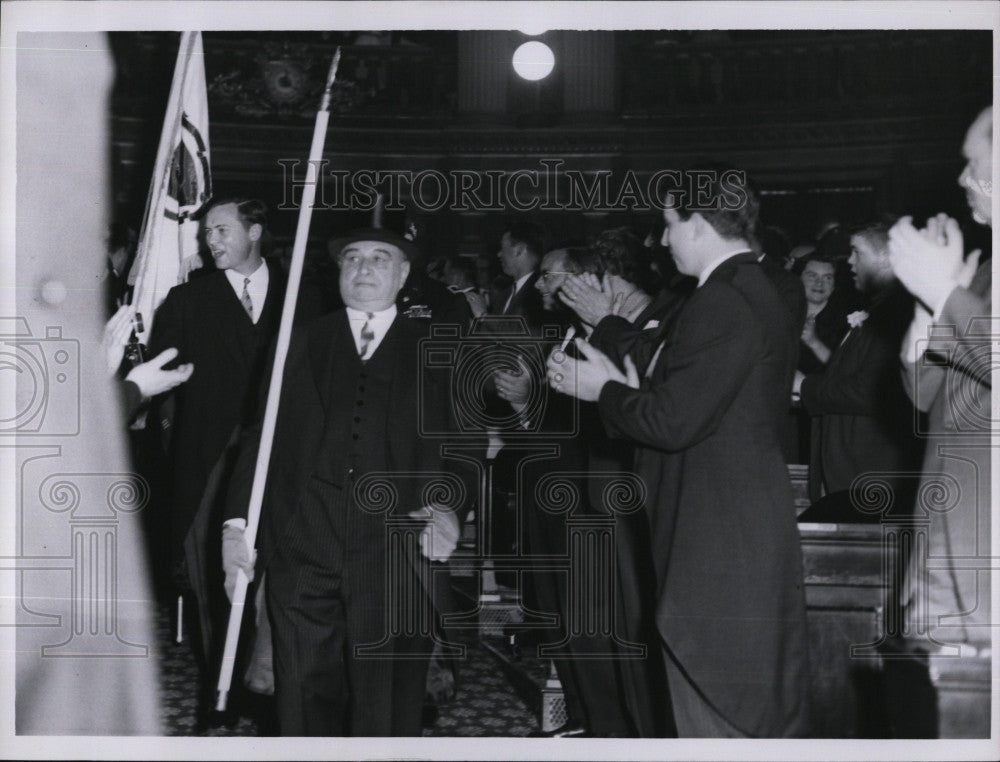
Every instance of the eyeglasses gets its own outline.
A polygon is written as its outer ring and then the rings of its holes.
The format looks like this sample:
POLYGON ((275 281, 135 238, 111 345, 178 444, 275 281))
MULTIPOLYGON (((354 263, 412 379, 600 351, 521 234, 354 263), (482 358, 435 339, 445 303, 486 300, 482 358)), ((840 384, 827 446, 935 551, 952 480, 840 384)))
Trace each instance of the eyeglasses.
POLYGON ((559 275, 570 276, 576 274, 571 272, 565 271, 542 271, 539 276, 539 280, 544 281, 548 281, 550 276, 559 275))
POLYGON ((389 253, 376 252, 366 257, 355 253, 349 253, 341 256, 338 261, 341 268, 347 270, 352 271, 360 269, 362 264, 366 264, 370 269, 381 271, 387 270, 393 263, 393 258, 389 253))

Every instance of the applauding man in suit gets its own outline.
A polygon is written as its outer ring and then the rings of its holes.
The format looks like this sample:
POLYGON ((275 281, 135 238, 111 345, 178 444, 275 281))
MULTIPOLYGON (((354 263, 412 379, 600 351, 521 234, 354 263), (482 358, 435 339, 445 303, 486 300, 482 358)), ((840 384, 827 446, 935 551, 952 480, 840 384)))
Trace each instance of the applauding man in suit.
MULTIPOLYGON (((802 406, 813 419, 812 446, 809 474, 810 499, 815 501, 826 494, 847 491, 857 477, 869 472, 880 472, 890 479, 919 465, 920 448, 913 432, 913 407, 905 393, 898 369, 898 350, 913 313, 913 299, 893 276, 888 253, 888 226, 878 221, 860 227, 851 235, 851 264, 858 290, 866 296, 866 309, 850 313, 844 322, 849 332, 833 351, 824 370, 806 376, 797 370, 793 393, 800 393, 802 406)), ((899 511, 909 510, 910 498, 898 495, 899 511)))
POLYGON ((604 354, 581 342, 586 361, 576 361, 556 352, 549 360, 549 380, 554 387, 585 400, 598 400, 602 421, 610 434, 636 442, 635 470, 646 484, 653 556, 659 592, 655 612, 677 730, 681 737, 776 737, 802 734, 806 718, 807 652, 802 561, 791 490, 779 440, 779 424, 787 406, 785 379, 792 347, 789 310, 751 252, 759 202, 740 172, 722 174, 694 208, 689 199, 673 197, 664 212, 666 227, 663 237, 680 272, 698 278, 698 287, 683 307, 648 367, 639 368, 627 357, 625 374, 604 354))

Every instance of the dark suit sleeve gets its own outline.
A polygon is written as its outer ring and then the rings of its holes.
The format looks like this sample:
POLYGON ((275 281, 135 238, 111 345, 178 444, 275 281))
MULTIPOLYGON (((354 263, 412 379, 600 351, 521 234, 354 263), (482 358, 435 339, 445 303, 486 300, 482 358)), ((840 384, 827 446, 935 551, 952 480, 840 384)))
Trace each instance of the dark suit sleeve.
POLYGON ((662 367, 655 372, 656 380, 646 389, 636 390, 617 382, 606 383, 599 397, 599 413, 609 435, 628 438, 646 446, 668 451, 678 451, 690 447, 713 433, 751 371, 762 350, 762 329, 744 298, 727 283, 709 283, 695 294, 677 326, 673 342, 664 349, 658 362, 662 367))
POLYGON ((226 496, 223 521, 239 518, 246 519, 248 511, 267 400, 276 351, 276 338, 269 351, 269 357, 264 371, 261 375, 255 419, 241 430, 237 447, 237 454, 226 496))
MULTIPOLYGON (((936 327, 953 326, 955 330, 955 339, 931 343, 928 347, 929 353, 943 345, 941 355, 950 359, 950 364, 984 386, 991 387, 990 347, 995 337, 990 335, 991 297, 987 289, 984 297, 970 288, 956 287, 952 291, 935 323, 936 327)), ((983 279, 985 272, 987 285, 992 263, 988 262, 980 266, 975 279, 983 279)))
POLYGON ((851 335, 836 349, 824 371, 805 377, 801 387, 802 407, 812 416, 831 414, 876 416, 880 414, 889 394, 896 389, 898 380, 898 355, 900 343, 912 308, 907 302, 897 299, 883 308, 880 318, 873 317, 851 335))
POLYGON ((447 462, 442 462, 441 447, 447 444, 447 440, 437 437, 429 437, 425 440, 422 432, 458 432, 458 425, 453 408, 450 402, 448 368, 425 367, 421 370, 423 387, 420 391, 420 398, 418 404, 422 407, 418 422, 418 441, 414 444, 418 449, 418 460, 421 470, 428 472, 440 471, 447 466, 447 462))
POLYGON ((123 380, 121 384, 122 395, 124 399, 124 407, 126 414, 126 421, 131 423, 140 409, 144 401, 138 386, 133 381, 123 380))
POLYGON ((853 415, 875 415, 878 411, 880 382, 885 376, 885 369, 891 365, 895 367, 895 351, 875 340, 868 331, 838 348, 836 357, 832 358, 826 370, 806 376, 801 387, 801 399, 803 408, 812 416, 832 414, 853 415))
POLYGON ((166 349, 173 347, 177 349, 179 354, 175 361, 167 366, 168 368, 186 362, 184 342, 183 299, 177 287, 173 287, 169 292, 157 310, 154 317, 148 346, 150 358, 155 357, 166 349))
POLYGON ((636 342, 643 331, 622 317, 615 315, 609 315, 602 319, 594 329, 589 339, 590 344, 607 355, 622 369, 625 356, 631 352, 636 342))
MULTIPOLYGON (((156 357, 164 350, 172 347, 178 349, 178 357, 162 367, 169 370, 175 368, 180 364, 190 361, 188 352, 191 351, 185 346, 184 305, 185 299, 178 286, 171 289, 155 313, 148 346, 150 359, 156 357)), ((160 428, 164 450, 169 451, 172 447, 173 432, 172 423, 175 417, 178 397, 184 385, 157 396, 150 403, 150 420, 155 421, 160 428)), ((198 372, 197 366, 194 372, 198 372)))

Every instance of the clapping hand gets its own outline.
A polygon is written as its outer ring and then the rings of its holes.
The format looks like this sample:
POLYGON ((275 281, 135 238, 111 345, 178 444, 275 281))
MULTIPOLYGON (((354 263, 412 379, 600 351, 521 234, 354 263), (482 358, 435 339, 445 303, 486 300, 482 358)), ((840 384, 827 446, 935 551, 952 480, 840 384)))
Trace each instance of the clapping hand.
POLYGON ((931 311, 938 309, 956 286, 968 287, 977 269, 980 255, 978 249, 963 261, 963 237, 958 222, 946 215, 941 214, 929 219, 926 227, 918 231, 913 225, 911 217, 902 217, 889 232, 889 246, 890 262, 895 275, 905 287, 931 311))
POLYGON ((622 301, 622 295, 613 293, 606 273, 601 282, 591 273, 584 273, 567 276, 558 292, 559 298, 577 314, 583 322, 594 327, 605 317, 617 313, 622 301))
POLYGON ((530 371, 522 358, 518 356, 517 360, 519 373, 506 370, 498 370, 494 372, 494 382, 499 396, 511 404, 513 408, 519 412, 524 408, 528 401, 531 388, 531 378, 530 371))
POLYGON ((587 402, 597 401, 605 384, 611 381, 616 381, 635 389, 639 388, 638 372, 630 356, 626 356, 625 363, 626 373, 623 374, 609 357, 581 339, 576 339, 575 344, 586 359, 578 360, 569 357, 564 351, 557 349, 550 356, 547 362, 547 377, 552 388, 587 402))
POLYGON ((467 291, 464 295, 469 305, 471 311, 476 318, 481 317, 486 314, 488 310, 484 296, 474 291, 467 291))

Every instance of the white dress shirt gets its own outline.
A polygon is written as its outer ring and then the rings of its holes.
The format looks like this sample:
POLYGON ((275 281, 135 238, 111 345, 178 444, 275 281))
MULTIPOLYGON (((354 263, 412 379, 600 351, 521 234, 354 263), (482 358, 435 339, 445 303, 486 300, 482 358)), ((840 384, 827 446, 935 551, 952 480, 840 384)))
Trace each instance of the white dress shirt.
POLYGON ((257 323, 263 308, 269 284, 269 273, 267 265, 262 261, 259 267, 249 276, 245 276, 231 269, 223 270, 236 295, 241 301, 244 288, 244 278, 249 277, 250 282, 246 285, 253 309, 252 322, 257 323))
POLYGON ((350 307, 345 307, 357 349, 359 353, 363 344, 361 336, 366 321, 374 335, 374 339, 370 343, 365 354, 361 359, 366 360, 372 356, 386 335, 397 314, 397 308, 394 303, 388 309, 371 313, 354 309, 350 307))

